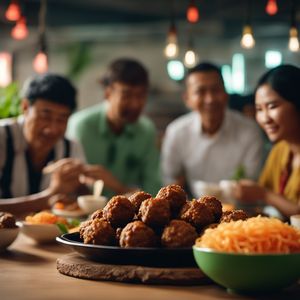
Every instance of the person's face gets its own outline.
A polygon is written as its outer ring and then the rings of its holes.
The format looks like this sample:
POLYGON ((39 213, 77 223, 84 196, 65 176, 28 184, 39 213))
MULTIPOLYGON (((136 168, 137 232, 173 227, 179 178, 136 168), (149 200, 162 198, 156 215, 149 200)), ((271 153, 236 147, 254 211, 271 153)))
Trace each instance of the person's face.
POLYGON ((121 124, 131 123, 135 122, 139 117, 145 105, 147 97, 147 86, 135 86, 129 85, 119 82, 113 82, 110 86, 106 88, 106 97, 110 104, 110 117, 113 121, 123 123, 121 124))
POLYGON ((259 124, 266 133, 271 142, 276 142, 280 140, 285 140, 292 141, 296 138, 299 133, 300 127, 300 115, 293 104, 283 98, 276 92, 267 84, 265 84, 258 88, 256 92, 255 98, 256 110, 256 119, 259 124))
POLYGON ((213 132, 219 128, 222 123, 226 106, 227 104, 228 96, 224 88, 224 86, 217 72, 213 71, 209 71, 205 72, 197 72, 190 74, 186 80, 186 91, 184 95, 184 99, 186 103, 189 108, 200 113, 202 121, 202 125, 207 131, 211 131, 213 132))
POLYGON ((39 99, 31 106, 28 100, 24 99, 22 103, 23 110, 24 114, 24 134, 27 142, 31 147, 36 148, 40 148, 46 150, 52 149, 59 139, 63 137, 66 129, 67 124, 71 111, 67 106, 51 102, 43 99, 39 99))

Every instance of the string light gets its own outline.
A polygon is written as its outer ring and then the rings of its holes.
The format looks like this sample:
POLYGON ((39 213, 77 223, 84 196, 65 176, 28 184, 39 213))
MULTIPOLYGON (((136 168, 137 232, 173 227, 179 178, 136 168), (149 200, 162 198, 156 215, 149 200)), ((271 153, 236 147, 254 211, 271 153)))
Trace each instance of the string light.
POLYGON ((18 40, 22 40, 26 38, 28 35, 28 29, 26 23, 26 19, 23 15, 16 23, 14 27, 12 28, 11 35, 14 39, 18 40))
POLYGON ((278 11, 277 1, 275 0, 268 0, 266 7, 266 9, 265 9, 267 14, 271 15, 275 15, 278 11))
POLYGON ((195 0, 191 0, 187 10, 187 20, 191 23, 196 23, 199 19, 199 11, 196 5, 195 4, 195 0))
POLYGON ((17 0, 12 0, 5 13, 5 16, 7 20, 12 21, 16 21, 20 19, 21 17, 21 11, 20 6, 17 0))
POLYGON ((42 74, 47 72, 48 70, 48 59, 47 55, 43 51, 39 51, 37 55, 35 57, 33 61, 33 67, 36 72, 42 74))

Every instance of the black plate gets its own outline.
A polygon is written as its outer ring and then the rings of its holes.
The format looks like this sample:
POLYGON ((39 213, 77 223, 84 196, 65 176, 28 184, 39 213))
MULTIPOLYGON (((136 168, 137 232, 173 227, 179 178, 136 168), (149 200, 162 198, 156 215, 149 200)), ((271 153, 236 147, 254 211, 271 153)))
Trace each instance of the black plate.
POLYGON ((130 264, 157 267, 197 267, 193 256, 192 248, 176 248, 172 249, 162 248, 124 248, 113 246, 107 246, 88 244, 84 244, 80 238, 79 233, 69 233, 56 238, 58 242, 70 247, 81 255, 91 260, 97 261, 109 264, 119 264, 128 265, 130 264))

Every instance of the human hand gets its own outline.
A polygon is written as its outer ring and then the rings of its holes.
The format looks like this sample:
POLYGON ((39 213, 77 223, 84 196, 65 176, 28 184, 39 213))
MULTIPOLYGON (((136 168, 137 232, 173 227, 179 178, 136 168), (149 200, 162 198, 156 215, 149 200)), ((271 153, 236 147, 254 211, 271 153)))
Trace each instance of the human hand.
POLYGON ((116 193, 121 194, 122 194, 132 190, 130 189, 125 186, 108 170, 105 167, 101 165, 85 165, 84 170, 80 177, 80 181, 85 184, 89 185, 93 185, 95 181, 100 179, 104 181, 104 186, 108 187, 116 193))
POLYGON ((57 194, 55 193, 67 194, 76 192, 81 185, 79 179, 79 175, 83 172, 84 166, 78 159, 67 158, 58 161, 53 164, 51 178, 49 188, 52 193, 57 194))
POLYGON ((239 181, 238 181, 234 190, 234 195, 236 199, 243 203, 255 203, 259 201, 264 200, 265 196, 265 189, 257 184, 256 182, 249 180, 244 179, 239 181))

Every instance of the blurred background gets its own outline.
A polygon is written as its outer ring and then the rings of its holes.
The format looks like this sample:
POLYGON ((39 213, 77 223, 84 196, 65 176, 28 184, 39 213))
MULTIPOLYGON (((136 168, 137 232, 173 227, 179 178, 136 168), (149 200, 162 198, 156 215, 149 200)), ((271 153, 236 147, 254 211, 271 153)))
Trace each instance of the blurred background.
POLYGON ((55 72, 68 76, 79 88, 79 109, 95 104, 102 100, 102 91, 98 81, 110 61, 121 56, 132 57, 141 61, 149 69, 151 81, 150 99, 146 111, 154 120, 162 132, 167 123, 185 111, 181 98, 183 76, 187 69, 198 62, 210 60, 221 66, 228 92, 233 94, 231 105, 240 110, 242 101, 251 101, 251 93, 259 76, 267 69, 282 63, 300 64, 298 33, 300 17, 299 0, 172 0, 25 0, 1 0, 0 5, 0 112, 7 110, 3 99, 9 94, 12 99, 20 86, 26 78, 34 74, 48 71, 55 72))

